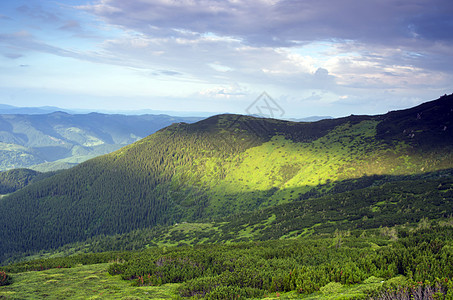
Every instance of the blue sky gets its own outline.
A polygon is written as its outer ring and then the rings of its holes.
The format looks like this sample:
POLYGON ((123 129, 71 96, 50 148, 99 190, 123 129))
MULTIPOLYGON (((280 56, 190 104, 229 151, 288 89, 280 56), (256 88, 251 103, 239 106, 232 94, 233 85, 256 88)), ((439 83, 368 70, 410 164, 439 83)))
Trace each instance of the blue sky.
POLYGON ((15 0, 0 2, 0 103, 21 106, 57 106, 71 109, 75 108, 116 111, 147 109, 153 110, 245 113, 250 104, 265 91, 285 111, 285 117, 304 117, 314 115, 344 116, 351 114, 376 114, 412 106, 453 92, 453 3, 449 0, 219 0, 114 0, 80 1, 15 0))

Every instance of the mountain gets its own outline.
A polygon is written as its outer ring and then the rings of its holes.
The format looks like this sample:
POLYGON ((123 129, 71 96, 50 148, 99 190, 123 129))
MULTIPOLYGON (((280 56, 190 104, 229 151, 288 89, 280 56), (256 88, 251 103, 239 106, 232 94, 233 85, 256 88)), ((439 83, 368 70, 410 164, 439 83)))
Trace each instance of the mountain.
MULTIPOLYGON (((453 168, 453 94, 409 109, 376 116, 353 116, 310 123, 301 123, 236 115, 219 115, 192 124, 176 123, 117 151, 91 160, 30 185, 0 200, 0 252, 4 258, 15 253, 55 248, 96 236, 127 233, 137 229, 190 221, 207 221, 240 213, 251 212, 316 198, 321 196, 353 191, 359 187, 348 182, 376 176, 390 176, 389 178, 405 178, 453 168)), ((453 213, 450 194, 443 194, 443 215, 453 213)), ((391 203, 405 193, 404 189, 386 193, 392 199, 381 199, 391 203)), ((339 196, 332 201, 346 205, 345 197, 339 196)), ((323 221, 320 212, 311 215, 319 222, 323 221)), ((370 204, 364 200, 357 204, 370 209, 370 204)), ((400 213, 410 208, 402 206, 400 213)), ((315 209, 309 206, 307 213, 315 209)), ((350 206, 346 210, 358 209, 350 206)), ((316 206, 317 211, 324 208, 316 206)), ((373 193, 379 195, 379 189, 373 193)))
POLYGON ((63 109, 56 107, 49 106, 39 107, 18 107, 9 105, 1 104, 0 105, 0 114, 46 114, 58 111, 63 111, 63 109))
MULTIPOLYGON (((199 111, 174 111, 146 109, 128 110, 118 110, 100 109, 95 112, 105 114, 136 115, 167 115, 177 117, 188 118, 192 118, 193 116, 197 116, 201 119, 220 113, 211 112, 199 111)), ((74 109, 66 109, 58 107, 51 106, 31 107, 20 107, 9 105, 4 104, 0 104, 0 114, 47 114, 55 112, 65 112, 71 114, 85 114, 93 112, 92 110, 76 108, 74 109)))
POLYGON ((10 114, 0 115, 0 170, 6 170, 14 168, 33 168, 40 171, 46 171, 54 169, 60 169, 69 167, 93 157, 111 152, 136 141, 158 130, 175 122, 194 122, 202 118, 190 117, 186 118, 163 115, 141 115, 137 116, 109 115, 96 113, 84 114, 70 114, 63 112, 53 112, 48 114, 37 114, 33 115, 19 114, 10 114))

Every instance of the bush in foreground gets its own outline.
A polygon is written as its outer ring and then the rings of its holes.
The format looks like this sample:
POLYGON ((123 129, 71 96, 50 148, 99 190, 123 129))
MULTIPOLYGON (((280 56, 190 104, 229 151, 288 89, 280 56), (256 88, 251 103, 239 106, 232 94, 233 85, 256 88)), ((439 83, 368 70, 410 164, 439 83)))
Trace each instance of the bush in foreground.
POLYGON ((2 271, 0 271, 0 286, 3 286, 8 285, 12 283, 12 279, 11 276, 6 273, 2 271))

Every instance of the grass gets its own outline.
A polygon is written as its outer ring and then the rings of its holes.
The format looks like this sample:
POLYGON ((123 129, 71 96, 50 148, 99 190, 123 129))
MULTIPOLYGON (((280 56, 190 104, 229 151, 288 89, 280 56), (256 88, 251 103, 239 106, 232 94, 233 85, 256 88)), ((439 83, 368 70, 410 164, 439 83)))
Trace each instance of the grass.
POLYGON ((421 160, 407 155, 409 146, 402 142, 398 142, 391 147, 383 144, 375 139, 376 128, 380 121, 368 120, 355 124, 346 123, 337 127, 326 135, 314 141, 308 143, 291 141, 282 136, 276 135, 269 141, 224 160, 215 157, 205 158, 201 161, 196 161, 201 178, 197 178, 199 185, 206 187, 210 203, 207 210, 222 215, 292 202, 302 195, 325 184, 328 191, 332 186, 327 183, 348 179, 354 179, 373 174, 381 175, 385 174, 394 175, 418 173, 423 166, 421 160), (271 189, 275 190, 272 195, 268 193, 271 189), (241 199, 237 199, 236 195, 241 195, 241 199))
MULTIPOLYGON (((217 232, 220 230, 216 227, 213 227, 213 223, 192 223, 184 222, 182 223, 176 224, 169 228, 169 230, 162 235, 152 241, 156 245, 160 247, 167 247, 176 246, 181 243, 186 244, 193 244, 197 233, 208 232, 217 232), (178 236, 177 241, 174 241, 176 236, 178 236)), ((201 243, 203 241, 198 241, 201 243)))
MULTIPOLYGON (((357 144, 361 139, 373 137, 378 121, 365 121, 359 124, 340 126, 327 135, 311 143, 296 143, 281 136, 274 136, 270 141, 239 154, 226 161, 222 161, 214 158, 199 164, 204 166, 201 182, 206 186, 210 186, 209 192, 213 211, 223 211, 227 209, 235 211, 250 210, 249 204, 264 207, 293 201, 300 194, 305 193, 319 185, 331 181, 337 180, 340 168, 352 164, 346 158, 350 156, 353 149, 357 152, 355 159, 361 159, 361 155, 375 146, 371 144, 357 144), (240 203, 230 195, 250 195, 240 203), (219 164, 225 170, 224 178, 213 179, 218 177, 219 164), (273 195, 269 195, 268 191, 274 187, 277 192, 273 195), (356 143, 350 142, 351 138, 356 143)), ((354 178, 359 176, 351 175, 350 177, 354 178)))
POLYGON ((68 269, 52 269, 44 271, 36 271, 12 274, 14 281, 12 285, 0 287, 0 299, 41 299, 45 298, 50 299, 174 299, 176 294, 175 290, 178 284, 168 284, 160 286, 155 286, 139 287, 131 286, 130 282, 122 280, 119 276, 112 276, 107 273, 108 264, 91 265, 80 266, 68 269))

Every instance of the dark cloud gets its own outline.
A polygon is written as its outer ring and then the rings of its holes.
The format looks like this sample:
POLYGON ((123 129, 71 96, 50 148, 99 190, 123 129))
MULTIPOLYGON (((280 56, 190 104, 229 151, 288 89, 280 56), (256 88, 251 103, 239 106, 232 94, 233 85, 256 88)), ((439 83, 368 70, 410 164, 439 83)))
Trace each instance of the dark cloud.
POLYGON ((2 54, 6 57, 12 59, 17 59, 21 57, 23 57, 23 55, 18 53, 4 53, 6 54, 2 54))
MULTIPOLYGON (((424 0, 368 0, 364 1, 350 0, 252 0, 236 1, 214 0, 190 0, 175 1, 153 0, 102 0, 95 4, 79 7, 100 17, 107 23, 140 33, 150 40, 162 39, 148 46, 148 50, 159 51, 158 47, 162 47, 161 62, 173 65, 187 66, 192 74, 197 70, 207 70, 190 64, 186 58, 193 60, 193 65, 208 64, 218 63, 239 70, 258 70, 268 68, 268 63, 263 63, 267 51, 258 51, 260 59, 249 60, 254 57, 247 54, 245 50, 237 55, 237 49, 246 49, 247 45, 253 49, 299 48, 314 42, 325 41, 337 45, 337 50, 333 55, 357 53, 354 59, 346 59, 337 63, 342 70, 337 69, 336 75, 342 73, 344 79, 348 76, 347 72, 359 72, 354 75, 354 81, 358 79, 363 72, 369 75, 363 82, 373 81, 371 73, 390 77, 396 75, 409 74, 409 72, 393 70, 393 66, 424 69, 450 73, 453 66, 453 54, 451 50, 453 40, 453 3, 449 0, 432 0, 428 3, 424 0), (212 35, 224 39, 209 43, 205 38, 212 35), (228 43, 225 38, 235 39, 228 43)), ((119 44, 111 44, 107 47, 112 51, 118 50, 119 44)), ((323 78, 322 82, 333 82, 332 75, 323 78)), ((319 74, 315 74, 312 78, 319 78, 319 74)), ((380 87, 382 83, 373 83, 380 87)))
POLYGON ((70 20, 65 23, 65 24, 58 28, 61 30, 71 31, 75 31, 77 32, 81 31, 81 28, 80 23, 74 20, 70 20))
POLYGON ((57 22, 61 21, 60 17, 55 14, 55 13, 47 11, 42 7, 39 5, 35 5, 31 6, 27 5, 23 5, 17 8, 18 13, 19 12, 26 15, 26 16, 34 18, 42 21, 47 23, 48 22, 57 22))
POLYGON ((182 73, 170 70, 161 70, 158 72, 160 75, 173 76, 177 76, 182 75, 182 73))
POLYGON ((105 0, 96 5, 84 7, 111 23, 149 34, 155 34, 161 30, 168 32, 179 28, 190 32, 203 33, 212 32, 223 36, 227 35, 242 38, 244 42, 257 45, 286 46, 313 40, 348 39, 367 42, 390 44, 405 44, 410 39, 418 39, 438 41, 450 41, 453 37, 452 23, 453 5, 450 0, 433 0, 428 3, 422 0, 395 1, 391 0, 369 0, 365 1, 347 0, 316 0, 246 1, 204 0, 182 1, 138 0, 133 1, 105 0))
POLYGON ((439 41, 453 41, 453 20, 452 16, 453 10, 451 7, 445 11, 435 11, 428 13, 419 15, 410 20, 411 21, 410 28, 412 29, 415 36, 423 39, 439 41))

